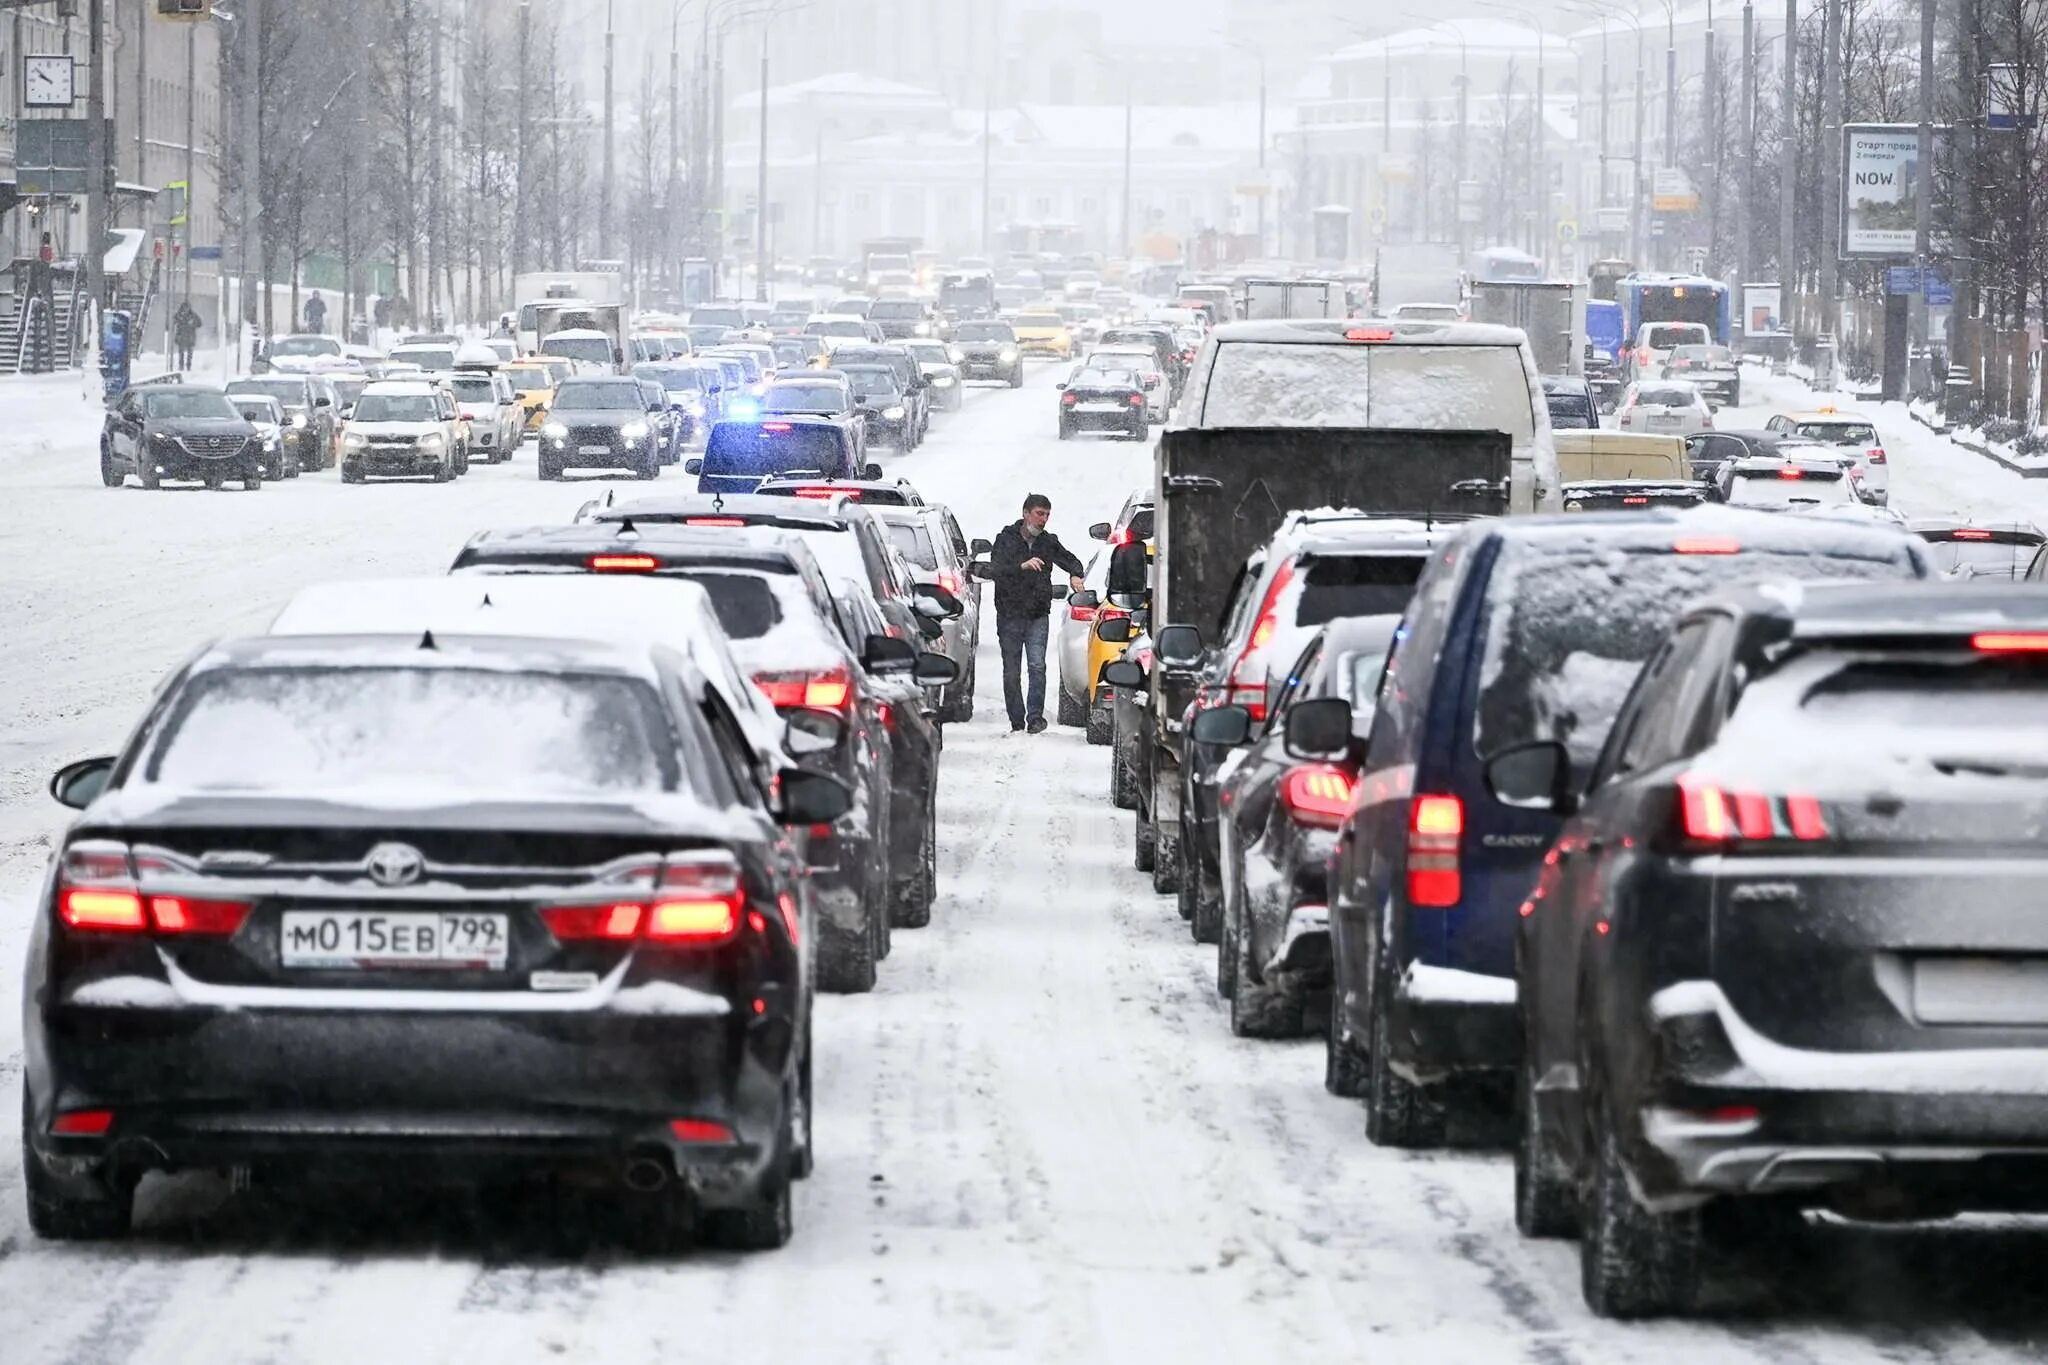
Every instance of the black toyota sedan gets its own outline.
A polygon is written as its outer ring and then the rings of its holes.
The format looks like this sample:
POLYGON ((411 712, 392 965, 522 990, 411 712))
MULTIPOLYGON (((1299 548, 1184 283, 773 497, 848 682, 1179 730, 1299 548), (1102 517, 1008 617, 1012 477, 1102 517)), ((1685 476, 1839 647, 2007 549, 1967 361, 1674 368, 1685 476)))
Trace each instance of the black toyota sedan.
POLYGON ((260 434, 219 389, 185 384, 143 384, 131 388, 107 410, 100 442, 100 475, 106 487, 121 487, 132 473, 144 488, 155 489, 164 481, 198 481, 215 490, 232 481, 251 491, 261 488, 265 454, 260 434))
MULTIPOLYGON (((2048 600, 2022 585, 1770 585, 1709 599, 1688 609, 1638 678, 1589 774, 1574 769, 1561 745, 1541 739, 1493 755, 1487 780, 1500 801, 1568 815, 1515 919, 1518 998, 1525 1048, 1518 1095, 1517 1222, 1531 1236, 1582 1235, 1583 1292, 1594 1311, 1619 1318, 1686 1311, 1699 1284, 1704 1214, 1824 1209, 1851 1220, 1914 1221, 1962 1213, 2048 1210, 2047 924, 2038 913, 2048 795, 2042 716, 2048 713, 2048 600)), ((1726 1218, 1724 1231, 1770 1223, 1726 1218)))
POLYGON ((848 791, 828 775, 785 768, 771 793, 717 735, 704 679, 686 659, 657 647, 428 634, 422 636, 280 637, 219 642, 166 680, 121 755, 70 764, 52 779, 53 795, 83 812, 61 838, 34 914, 27 954, 23 1168, 30 1225, 46 1238, 110 1237, 127 1231, 136 1181, 147 1171, 251 1166, 286 1175, 372 1174, 387 1183, 471 1183, 543 1173, 611 1187, 638 1228, 663 1241, 695 1219, 711 1241, 742 1248, 779 1247, 791 1233, 790 1182, 810 1167, 810 891, 783 827, 831 821, 847 807, 848 791))
POLYGON ((1058 436, 1063 442, 1084 431, 1112 433, 1143 442, 1148 432, 1147 395, 1135 370, 1083 367, 1059 387, 1058 436))

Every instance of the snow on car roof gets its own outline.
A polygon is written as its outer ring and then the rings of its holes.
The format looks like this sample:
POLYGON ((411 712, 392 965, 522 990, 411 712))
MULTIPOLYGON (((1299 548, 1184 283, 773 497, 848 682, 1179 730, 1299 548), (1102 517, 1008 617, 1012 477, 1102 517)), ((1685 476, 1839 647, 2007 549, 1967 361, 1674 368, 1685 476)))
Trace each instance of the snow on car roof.
POLYGON ((543 346, 548 341, 559 339, 587 340, 597 339, 609 342, 611 338, 607 333, 594 329, 567 328, 550 332, 542 342, 543 346))
POLYGON ((1526 339, 1522 329, 1493 324, 1438 322, 1403 319, 1306 319, 1224 323, 1209 333, 1218 344, 1241 341, 1271 343, 1322 344, 1413 344, 1467 346, 1521 346, 1526 339), (1349 332, 1373 331, 1371 339, 1346 337, 1349 332))

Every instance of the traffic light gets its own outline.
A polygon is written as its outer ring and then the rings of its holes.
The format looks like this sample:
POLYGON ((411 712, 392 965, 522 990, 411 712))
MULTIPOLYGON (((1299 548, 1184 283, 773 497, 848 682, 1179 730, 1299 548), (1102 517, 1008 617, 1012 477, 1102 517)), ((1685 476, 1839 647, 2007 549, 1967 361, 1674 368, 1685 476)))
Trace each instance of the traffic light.
POLYGON ((156 10, 159 18, 196 21, 209 19, 215 0, 156 0, 156 10))

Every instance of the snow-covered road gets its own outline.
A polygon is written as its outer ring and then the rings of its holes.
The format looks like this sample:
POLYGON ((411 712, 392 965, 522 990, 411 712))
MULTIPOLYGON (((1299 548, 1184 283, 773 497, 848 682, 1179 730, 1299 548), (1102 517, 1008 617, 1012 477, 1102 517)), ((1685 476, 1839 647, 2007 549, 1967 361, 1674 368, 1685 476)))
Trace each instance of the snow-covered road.
MULTIPOLYGON (((236 1365, 240 1362, 795 1361, 1243 1362, 1248 1360, 1625 1362, 2039 1360, 2048 1349, 2039 1233, 2007 1224, 1919 1230, 1818 1227, 1722 1282, 1737 1310, 1702 1323, 1624 1327, 1588 1317, 1570 1244, 1523 1242, 1512 1228, 1509 1162, 1496 1152, 1398 1153, 1368 1146, 1359 1108, 1321 1090, 1321 1044, 1234 1041, 1213 990, 1213 958, 1130 865, 1129 821, 1106 803, 1106 752, 1061 729, 1028 741, 1004 733, 995 659, 981 671, 981 719, 950 731, 941 791, 941 895, 931 929, 900 934, 875 995, 820 1001, 816 1177, 798 1189, 796 1241, 778 1255, 651 1260, 584 1248, 552 1207, 471 1207, 465 1200, 235 1193, 204 1177, 146 1183, 135 1237, 115 1246, 42 1244, 25 1228, 14 1125, 0 1125, 0 1361, 236 1365)), ((537 483, 531 453, 453 484, 343 488, 332 471, 250 494, 107 492, 95 482, 92 409, 51 389, 22 387, 0 438, 0 679, 11 719, 0 737, 0 1115, 16 1112, 22 944, 48 837, 62 822, 41 786, 56 762, 116 746, 157 678, 203 637, 256 625, 300 584, 343 575, 437 572, 473 529, 566 519, 587 491, 537 483)), ((1044 491, 1070 544, 1145 478, 1143 447, 1055 440, 1051 375, 1041 368, 1022 391, 976 390, 919 454, 891 462, 982 536, 1012 517, 1025 491, 1044 491)), ((2048 498, 1900 420, 1884 424, 1902 505, 2007 511, 2048 498)), ((1727 425, 1756 424, 1792 385, 1763 379, 1727 425)))

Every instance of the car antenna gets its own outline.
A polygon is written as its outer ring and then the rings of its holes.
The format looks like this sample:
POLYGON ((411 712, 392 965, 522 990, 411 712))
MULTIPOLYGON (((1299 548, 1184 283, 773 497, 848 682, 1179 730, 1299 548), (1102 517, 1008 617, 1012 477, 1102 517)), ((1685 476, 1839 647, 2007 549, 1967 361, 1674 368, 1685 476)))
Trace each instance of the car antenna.
POLYGON ((713 513, 722 513, 723 509, 723 501, 722 492, 715 492, 712 507, 713 513))
POLYGON ((479 606, 488 608, 494 605, 490 594, 486 591, 479 606))
POLYGON ((620 521, 615 535, 622 537, 638 536, 637 527, 630 516, 625 516, 620 521))
POLYGON ((438 651, 438 646, 430 629, 425 629, 417 647, 422 650, 438 651))
POLYGON ((609 509, 613 504, 615 489, 608 487, 604 506, 609 509))

